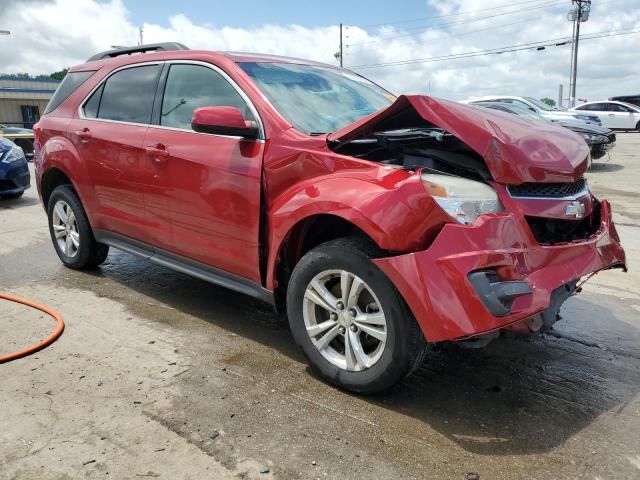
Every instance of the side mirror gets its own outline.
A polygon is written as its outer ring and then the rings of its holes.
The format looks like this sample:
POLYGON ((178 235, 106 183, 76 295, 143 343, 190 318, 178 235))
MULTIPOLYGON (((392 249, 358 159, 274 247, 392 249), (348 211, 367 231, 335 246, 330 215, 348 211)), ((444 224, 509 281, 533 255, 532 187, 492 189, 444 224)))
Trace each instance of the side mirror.
POLYGON ((249 139, 254 139, 258 137, 259 130, 256 122, 249 121, 245 121, 240 110, 234 107, 228 106, 208 106, 197 108, 193 111, 191 124, 194 131, 204 133, 223 135, 238 136, 249 139))

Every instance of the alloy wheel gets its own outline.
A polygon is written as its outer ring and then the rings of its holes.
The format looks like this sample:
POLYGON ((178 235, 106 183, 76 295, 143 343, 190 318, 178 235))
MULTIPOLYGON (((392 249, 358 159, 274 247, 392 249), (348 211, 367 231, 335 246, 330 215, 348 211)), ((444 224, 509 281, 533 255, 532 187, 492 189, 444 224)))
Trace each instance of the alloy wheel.
POLYGON ((72 258, 77 255, 80 247, 80 236, 76 217, 74 212, 68 203, 63 200, 58 200, 54 207, 52 217, 52 227, 59 250, 67 257, 72 258))
POLYGON ((344 270, 327 270, 316 275, 307 286, 304 297, 303 317, 307 333, 316 349, 331 363, 339 368, 349 371, 363 371, 372 366, 381 358, 386 344, 387 334, 387 322, 380 303, 373 291, 363 280, 354 274, 344 270))

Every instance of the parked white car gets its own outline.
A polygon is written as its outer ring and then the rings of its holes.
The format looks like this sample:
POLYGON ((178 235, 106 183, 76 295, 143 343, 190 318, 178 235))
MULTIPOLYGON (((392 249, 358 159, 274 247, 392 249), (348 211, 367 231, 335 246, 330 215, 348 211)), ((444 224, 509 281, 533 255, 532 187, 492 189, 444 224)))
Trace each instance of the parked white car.
POLYGON ((577 112, 562 110, 548 105, 531 97, 494 95, 492 96, 474 96, 460 102, 471 104, 481 102, 489 102, 510 103, 520 107, 526 108, 553 122, 564 120, 577 119, 593 125, 602 125, 601 121, 598 116, 589 112, 577 112))
POLYGON ((616 101, 599 101, 597 102, 588 102, 573 108, 569 111, 595 114, 601 119, 603 126, 612 129, 617 129, 640 130, 640 107, 632 104, 616 101))

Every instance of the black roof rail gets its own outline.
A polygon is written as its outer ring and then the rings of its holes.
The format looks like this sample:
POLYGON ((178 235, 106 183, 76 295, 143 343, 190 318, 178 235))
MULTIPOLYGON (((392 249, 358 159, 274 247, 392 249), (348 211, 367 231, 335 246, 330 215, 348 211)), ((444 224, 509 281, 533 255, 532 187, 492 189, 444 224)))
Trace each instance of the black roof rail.
POLYGON ((130 47, 120 47, 99 53, 89 58, 87 62, 95 61, 125 55, 129 55, 137 53, 180 50, 189 50, 189 48, 182 44, 177 42, 165 42, 163 43, 149 44, 130 47))

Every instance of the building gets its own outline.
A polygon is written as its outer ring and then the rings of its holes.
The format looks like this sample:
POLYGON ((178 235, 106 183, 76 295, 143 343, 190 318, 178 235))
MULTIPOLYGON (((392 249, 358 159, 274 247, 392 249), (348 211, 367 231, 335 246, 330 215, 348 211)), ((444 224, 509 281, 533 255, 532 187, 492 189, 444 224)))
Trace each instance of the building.
POLYGON ((30 128, 38 121, 48 102, 61 81, 51 79, 27 79, 14 76, 0 76, 0 125, 30 128))

